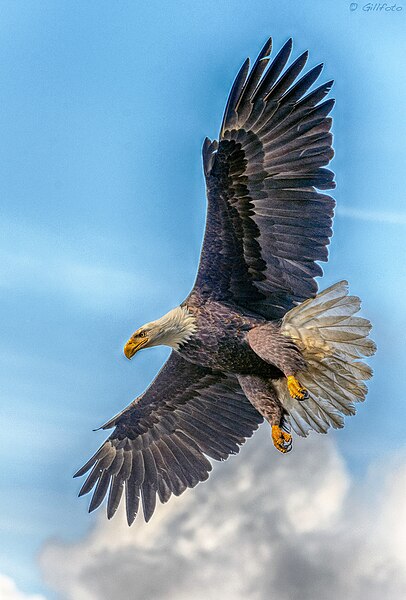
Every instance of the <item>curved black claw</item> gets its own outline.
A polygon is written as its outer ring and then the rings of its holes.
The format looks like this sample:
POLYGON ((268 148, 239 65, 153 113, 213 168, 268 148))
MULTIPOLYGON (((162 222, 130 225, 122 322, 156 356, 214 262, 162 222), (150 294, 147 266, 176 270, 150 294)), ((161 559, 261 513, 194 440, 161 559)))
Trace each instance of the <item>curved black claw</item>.
POLYGON ((301 401, 308 400, 310 397, 309 393, 305 388, 301 388, 303 389, 303 392, 300 394, 295 395, 294 398, 295 399, 299 401, 301 401))
POLYGON ((292 439, 291 437, 289 441, 285 441, 284 445, 285 449, 286 454, 287 453, 291 451, 293 446, 292 439))

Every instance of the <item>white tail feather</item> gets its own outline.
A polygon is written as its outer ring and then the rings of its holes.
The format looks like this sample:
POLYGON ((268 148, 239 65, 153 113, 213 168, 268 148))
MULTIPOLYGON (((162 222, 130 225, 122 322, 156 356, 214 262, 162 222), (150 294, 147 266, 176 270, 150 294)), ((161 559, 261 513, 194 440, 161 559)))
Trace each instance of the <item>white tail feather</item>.
POLYGON ((348 295, 348 282, 341 281, 289 311, 284 317, 281 330, 283 334, 293 339, 302 352, 307 364, 307 370, 300 374, 300 382, 308 390, 310 398, 302 402, 290 398, 285 379, 275 382, 281 402, 288 413, 288 419, 292 427, 299 435, 306 436, 311 429, 325 434, 330 426, 337 428, 343 427, 344 423, 343 415, 355 414, 355 403, 365 399, 367 388, 364 382, 372 376, 372 369, 359 358, 373 355, 376 350, 375 344, 368 336, 372 326, 367 319, 352 316, 360 310, 360 298, 348 295))

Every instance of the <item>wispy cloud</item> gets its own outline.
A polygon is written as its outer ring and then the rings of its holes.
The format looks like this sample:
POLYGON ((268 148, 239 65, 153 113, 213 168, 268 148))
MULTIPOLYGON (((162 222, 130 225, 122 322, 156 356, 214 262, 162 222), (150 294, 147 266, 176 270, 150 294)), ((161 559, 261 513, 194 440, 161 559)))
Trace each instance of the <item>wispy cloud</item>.
POLYGON ((406 482, 406 465, 379 470, 361 485, 353 480, 331 440, 318 437, 296 442, 296 452, 284 457, 274 455, 267 428, 263 428, 248 444, 239 457, 217 466, 208 482, 163 506, 159 506, 152 521, 147 525, 139 519, 131 529, 126 526, 122 513, 109 523, 103 514, 94 530, 78 543, 48 542, 40 559, 46 582, 66 600, 102 600, 106 599, 127 600, 129 589, 135 597, 159 600, 179 599, 214 600, 220 596, 226 600, 261 600, 272 596, 281 600, 300 600, 304 598, 320 598, 358 600, 363 597, 380 600, 384 594, 394 600, 403 600, 406 596, 406 561, 404 540, 406 520, 402 490, 406 482))
POLYGON ((131 271, 116 264, 114 260, 108 260, 105 248, 113 242, 99 240, 92 245, 90 257, 88 248, 83 257, 75 245, 74 240, 61 240, 52 232, 42 232, 38 229, 26 227, 19 224, 2 222, 0 226, 0 287, 9 290, 22 290, 26 293, 55 294, 86 309, 98 312, 129 305, 124 299, 130 297, 133 302, 138 298, 157 295, 163 292, 164 280, 152 277, 148 270, 148 265, 139 263, 131 271))
POLYGON ((76 261, 68 257, 54 256, 45 258, 28 254, 21 254, 17 255, 0 251, 0 287, 7 288, 28 289, 32 292, 36 290, 46 293, 56 293, 64 298, 91 310, 101 311, 118 306, 124 297, 131 295, 134 300, 138 293, 142 296, 155 293, 159 282, 154 282, 154 287, 148 290, 151 285, 150 277, 143 277, 143 273, 134 274, 121 269, 108 266, 76 261))
POLYGON ((386 211, 375 211, 342 207, 338 207, 336 211, 336 216, 341 217, 373 222, 397 225, 406 225, 406 212, 386 211))

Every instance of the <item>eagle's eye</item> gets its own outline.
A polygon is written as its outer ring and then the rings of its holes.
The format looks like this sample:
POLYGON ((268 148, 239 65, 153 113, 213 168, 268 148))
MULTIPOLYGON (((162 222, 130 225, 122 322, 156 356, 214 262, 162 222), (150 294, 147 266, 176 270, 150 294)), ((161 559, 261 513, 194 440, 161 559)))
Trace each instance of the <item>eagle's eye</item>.
POLYGON ((145 331, 140 331, 142 332, 139 332, 138 336, 142 338, 146 337, 146 335, 147 335, 145 331))

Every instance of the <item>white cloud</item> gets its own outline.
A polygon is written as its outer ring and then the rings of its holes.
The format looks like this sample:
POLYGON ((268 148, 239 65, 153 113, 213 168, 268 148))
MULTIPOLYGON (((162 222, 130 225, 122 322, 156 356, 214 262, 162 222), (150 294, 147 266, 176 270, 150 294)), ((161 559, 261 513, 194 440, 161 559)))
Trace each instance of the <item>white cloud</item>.
POLYGON ((13 579, 3 574, 0 574, 0 596, 1 600, 45 600, 44 596, 37 594, 26 594, 18 590, 17 586, 13 579))
POLYGON ((45 579, 61 598, 68 600, 127 600, 131 598, 162 600, 215 600, 220 597, 226 600, 277 598, 281 600, 302 600, 306 598, 337 600, 381 599, 383 595, 394 600, 403 600, 406 596, 406 576, 404 495, 406 484, 406 462, 376 470, 364 482, 358 483, 352 479, 330 438, 317 437, 296 441, 294 452, 286 456, 276 455, 264 427, 238 456, 216 466, 208 482, 158 508, 151 522, 147 526, 140 518, 131 529, 126 526, 122 512, 109 523, 103 514, 89 535, 77 543, 49 542, 43 550, 40 560, 45 579))

